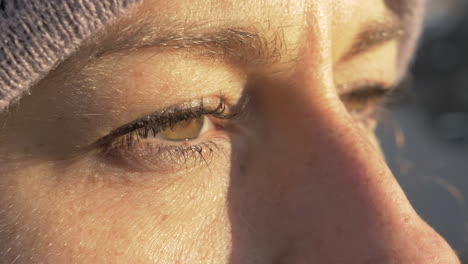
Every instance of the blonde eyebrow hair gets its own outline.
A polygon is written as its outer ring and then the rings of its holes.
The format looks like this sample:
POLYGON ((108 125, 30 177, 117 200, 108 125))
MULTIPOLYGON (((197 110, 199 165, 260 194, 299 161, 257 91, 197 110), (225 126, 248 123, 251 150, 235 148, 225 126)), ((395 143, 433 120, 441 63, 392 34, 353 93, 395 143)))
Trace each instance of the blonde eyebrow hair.
POLYGON ((147 48, 178 49, 189 49, 194 48, 203 50, 205 55, 214 57, 233 58, 245 62, 259 64, 268 64, 277 62, 281 59, 281 55, 286 47, 285 43, 283 29, 278 29, 273 32, 273 36, 266 36, 253 26, 248 28, 242 27, 208 27, 201 24, 185 24, 180 22, 176 22, 172 25, 166 22, 160 25, 150 19, 144 18, 136 22, 130 23, 124 27, 118 27, 106 33, 104 37, 98 40, 91 40, 93 47, 94 57, 98 58, 112 54, 130 52, 147 48))
POLYGON ((351 58, 359 54, 367 51, 373 48, 393 40, 400 40, 406 33, 404 29, 400 19, 393 17, 391 19, 387 19, 383 21, 374 21, 363 26, 363 29, 356 36, 351 47, 340 60, 343 61, 351 58))

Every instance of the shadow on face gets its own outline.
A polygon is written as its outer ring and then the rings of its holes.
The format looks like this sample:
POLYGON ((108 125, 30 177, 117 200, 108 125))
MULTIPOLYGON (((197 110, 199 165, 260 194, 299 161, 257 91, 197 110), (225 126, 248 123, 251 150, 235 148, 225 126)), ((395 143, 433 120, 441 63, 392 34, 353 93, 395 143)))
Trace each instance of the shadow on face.
POLYGON ((137 10, 117 22, 46 78, 3 120, 6 125, 0 132, 0 168, 2 256, 5 261, 62 263, 67 262, 102 263, 408 263, 457 263, 456 257, 446 242, 417 216, 383 160, 373 135, 378 104, 398 78, 399 44, 405 33, 396 14, 396 2, 370 1, 270 1, 266 2, 212 1, 148 1, 137 10))

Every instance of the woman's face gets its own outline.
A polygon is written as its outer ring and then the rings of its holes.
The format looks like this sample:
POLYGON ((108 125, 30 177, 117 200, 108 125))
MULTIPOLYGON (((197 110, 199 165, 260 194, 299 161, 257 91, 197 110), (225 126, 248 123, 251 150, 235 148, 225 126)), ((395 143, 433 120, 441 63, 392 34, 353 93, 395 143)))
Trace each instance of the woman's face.
POLYGON ((410 33, 403 31, 399 15, 382 0, 289 1, 189 0, 166 1, 146 0, 143 5, 120 19, 37 85, 32 92, 0 119, 0 257, 6 263, 248 263, 459 263, 452 250, 415 212, 389 170, 379 150, 374 134, 378 104, 397 81, 400 39, 410 33))

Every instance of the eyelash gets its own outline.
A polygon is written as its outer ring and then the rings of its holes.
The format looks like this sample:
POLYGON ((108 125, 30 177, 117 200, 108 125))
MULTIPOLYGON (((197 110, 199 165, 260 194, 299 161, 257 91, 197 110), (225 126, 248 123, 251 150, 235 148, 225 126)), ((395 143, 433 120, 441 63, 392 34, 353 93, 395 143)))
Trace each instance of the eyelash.
POLYGON ((395 89, 390 89, 379 83, 369 82, 365 82, 364 84, 360 83, 355 85, 356 87, 355 89, 351 89, 351 92, 346 93, 340 96, 341 100, 346 107, 349 113, 358 119, 367 119, 376 118, 380 111, 379 110, 383 109, 397 98, 396 97, 395 89), (356 106, 363 109, 353 109, 353 107, 356 108, 356 106))
POLYGON ((101 153, 116 166, 122 166, 122 161, 128 160, 125 165, 138 171, 148 169, 153 171, 164 172, 168 170, 178 169, 178 165, 189 169, 189 162, 191 165, 201 163, 209 165, 208 159, 214 151, 220 149, 218 145, 219 139, 201 141, 196 139, 188 141, 179 142, 163 143, 164 142, 143 144, 140 141, 150 138, 154 138, 162 131, 166 129, 171 128, 181 121, 188 121, 203 117, 211 117, 215 127, 223 127, 223 120, 232 120, 239 114, 228 106, 224 97, 219 97, 219 103, 214 107, 206 106, 203 98, 189 104, 184 104, 166 109, 158 113, 145 116, 122 127, 117 129, 97 142, 96 144, 101 153), (132 148, 137 148, 141 145, 145 145, 142 147, 144 155, 132 152, 132 148), (153 156, 148 158, 149 161, 139 160, 144 156, 153 156))
POLYGON ((156 136, 157 134, 165 129, 170 128, 182 121, 188 121, 205 116, 210 116, 222 120, 233 119, 236 114, 232 113, 226 113, 227 109, 227 106, 224 98, 221 98, 217 106, 213 108, 207 108, 204 104, 204 99, 201 99, 196 102, 196 107, 185 105, 181 105, 172 107, 155 114, 148 115, 144 117, 115 130, 107 136, 100 140, 98 144, 105 149, 116 143, 115 139, 118 138, 120 142, 117 143, 123 146, 130 147, 142 139, 146 139, 151 136, 156 136), (127 144, 120 144, 124 142, 127 144))

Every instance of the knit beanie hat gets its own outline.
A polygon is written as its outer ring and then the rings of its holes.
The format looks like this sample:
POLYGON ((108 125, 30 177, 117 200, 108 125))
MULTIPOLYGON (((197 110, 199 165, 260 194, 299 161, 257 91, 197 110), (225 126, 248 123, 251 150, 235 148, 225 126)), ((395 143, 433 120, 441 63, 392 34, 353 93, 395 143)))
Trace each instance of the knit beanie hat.
MULTIPOLYGON (((17 99, 75 51, 79 48, 81 44, 95 32, 120 15, 132 6, 144 0, 0 0, 0 111, 6 107, 13 101, 17 99)), ((402 44, 398 67, 401 76, 405 71, 419 34, 424 0, 384 0, 391 9, 402 18, 407 34, 402 44)))
POLYGON ((0 111, 10 103, 18 98, 76 50, 84 41, 110 21, 141 0, 0 0, 0 111))

